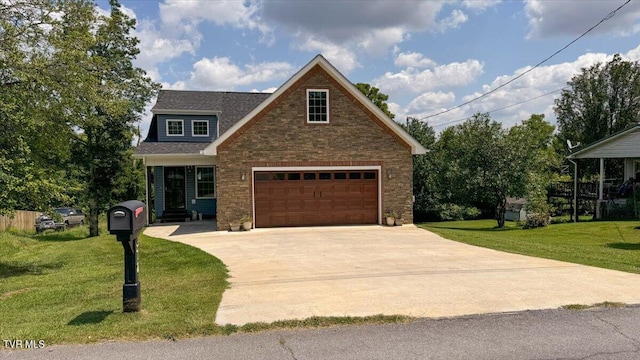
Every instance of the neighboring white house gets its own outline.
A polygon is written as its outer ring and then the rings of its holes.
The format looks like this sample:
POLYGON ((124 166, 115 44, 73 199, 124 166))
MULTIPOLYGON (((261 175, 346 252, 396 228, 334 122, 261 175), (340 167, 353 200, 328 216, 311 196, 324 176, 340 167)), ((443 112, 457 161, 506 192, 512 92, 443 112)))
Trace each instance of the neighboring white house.
POLYGON ((527 217, 526 204, 526 199, 522 198, 507 198, 505 216, 505 220, 510 221, 525 221, 527 217))
MULTIPOLYGON (((598 200, 598 204, 604 201, 604 182, 605 178, 604 169, 605 159, 624 159, 624 180, 633 179, 637 182, 640 182, 640 124, 633 127, 609 136, 600 140, 581 149, 566 157, 574 163, 574 180, 577 173, 578 166, 575 160, 584 159, 600 159, 600 166, 598 200)), ((600 206, 596 206, 596 218, 601 218, 600 206)), ((577 183, 574 189, 574 204, 576 200, 577 187, 577 183)))

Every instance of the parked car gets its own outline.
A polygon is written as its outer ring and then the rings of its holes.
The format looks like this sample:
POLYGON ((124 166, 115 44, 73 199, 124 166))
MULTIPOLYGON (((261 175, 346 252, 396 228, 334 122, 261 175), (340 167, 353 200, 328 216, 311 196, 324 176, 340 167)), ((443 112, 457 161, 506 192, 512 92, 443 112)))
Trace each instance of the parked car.
POLYGON ((53 210, 62 216, 62 221, 67 227, 80 225, 84 225, 85 221, 85 214, 80 209, 64 207, 65 208, 57 208, 53 210))
POLYGON ((49 215, 42 214, 36 218, 35 223, 35 230, 39 233, 49 229, 56 230, 64 230, 66 226, 64 223, 56 223, 49 215))

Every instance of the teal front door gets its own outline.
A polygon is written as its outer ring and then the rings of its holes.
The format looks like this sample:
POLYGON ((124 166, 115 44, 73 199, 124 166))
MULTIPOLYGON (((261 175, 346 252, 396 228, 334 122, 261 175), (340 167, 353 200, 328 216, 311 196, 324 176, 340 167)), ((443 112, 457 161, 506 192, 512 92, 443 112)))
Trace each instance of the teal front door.
POLYGON ((186 201, 185 194, 186 190, 185 185, 185 167, 164 167, 164 174, 165 196, 165 210, 171 210, 186 209, 186 201))

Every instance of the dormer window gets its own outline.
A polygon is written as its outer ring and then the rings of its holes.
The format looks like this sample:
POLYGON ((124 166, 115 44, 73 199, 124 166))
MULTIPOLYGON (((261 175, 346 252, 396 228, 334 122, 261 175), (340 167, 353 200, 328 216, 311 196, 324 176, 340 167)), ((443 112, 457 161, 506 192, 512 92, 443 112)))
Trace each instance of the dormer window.
POLYGON ((205 137, 209 136, 209 121, 207 120, 193 120, 192 123, 192 136, 197 137, 205 137))
POLYGON ((184 134, 184 127, 183 120, 181 119, 167 119, 166 123, 167 131, 167 136, 183 136, 184 134))
POLYGON ((329 101, 328 99, 329 91, 325 89, 307 89, 307 123, 329 123, 329 101))

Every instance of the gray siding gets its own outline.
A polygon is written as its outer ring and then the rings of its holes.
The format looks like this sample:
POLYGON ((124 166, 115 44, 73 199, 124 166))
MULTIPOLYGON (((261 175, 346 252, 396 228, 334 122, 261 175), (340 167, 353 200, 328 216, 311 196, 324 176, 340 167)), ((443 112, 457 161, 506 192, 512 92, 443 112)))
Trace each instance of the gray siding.
MULTIPOLYGON (((195 186, 195 171, 187 171, 186 186, 187 190, 186 209, 189 212, 195 210, 203 214, 208 217, 212 217, 216 215, 216 211, 217 199, 196 199, 195 186), (196 200, 194 205, 191 200, 196 200)), ((162 216, 164 209, 164 167, 160 166, 154 166, 155 197, 155 207, 156 216, 162 216)))
POLYGON ((194 171, 187 172, 187 208, 190 213, 193 209, 198 212, 210 217, 216 215, 216 199, 196 199, 195 168, 194 171), (193 200, 195 200, 195 204, 193 204, 193 200))
POLYGON ((158 127, 158 142, 211 142, 218 137, 217 131, 218 127, 218 119, 216 115, 157 115, 158 127), (209 120, 209 136, 205 137, 192 137, 192 120, 209 120), (167 136, 167 119, 176 120, 183 120, 183 136, 167 136))
POLYGON ((640 157, 640 128, 636 128, 635 130, 616 138, 606 141, 601 144, 596 144, 592 149, 588 149, 582 153, 578 154, 575 158, 636 158, 640 157))

